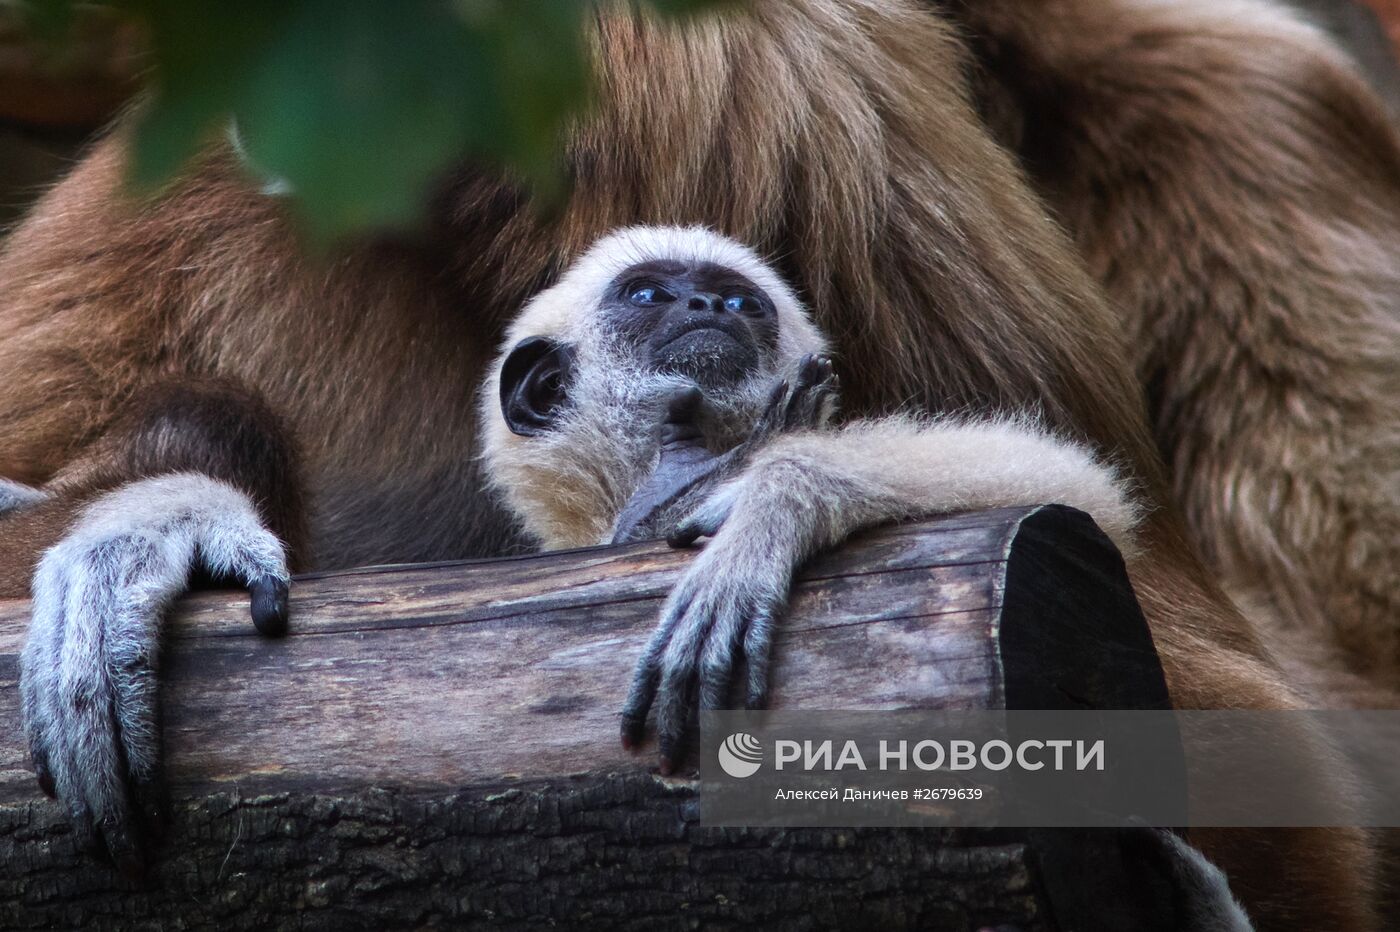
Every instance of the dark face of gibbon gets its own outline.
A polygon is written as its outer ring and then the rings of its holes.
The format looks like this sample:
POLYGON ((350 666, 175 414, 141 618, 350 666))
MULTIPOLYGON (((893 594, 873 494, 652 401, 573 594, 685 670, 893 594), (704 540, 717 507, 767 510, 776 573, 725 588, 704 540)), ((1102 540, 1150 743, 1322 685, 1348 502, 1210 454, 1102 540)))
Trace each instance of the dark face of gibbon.
POLYGON ((733 384, 754 370, 775 348, 779 330, 775 307, 767 295, 742 274, 721 266, 706 263, 694 266, 672 261, 651 261, 631 267, 614 280, 600 309, 602 319, 630 344, 637 347, 650 366, 662 372, 690 377, 704 389, 733 384))
MULTIPOLYGON (((633 351, 643 366, 656 372, 685 376, 707 391, 735 385, 755 371, 776 351, 779 329, 776 309, 770 297, 744 275, 718 264, 655 260, 634 265, 615 277, 605 290, 597 312, 597 322, 633 351)), ((566 402, 574 355, 571 347, 544 338, 534 337, 520 341, 504 362, 501 374, 501 406, 506 421, 513 433, 530 436, 548 429, 566 402)))

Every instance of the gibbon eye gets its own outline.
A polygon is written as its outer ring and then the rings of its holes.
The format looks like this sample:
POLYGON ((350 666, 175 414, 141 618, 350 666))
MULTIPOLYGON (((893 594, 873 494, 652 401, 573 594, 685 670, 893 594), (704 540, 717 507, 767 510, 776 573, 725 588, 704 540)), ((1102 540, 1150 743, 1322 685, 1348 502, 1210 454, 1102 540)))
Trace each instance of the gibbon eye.
POLYGON ((632 283, 628 287, 629 292, 628 299, 634 306, 649 307, 672 302, 676 300, 676 296, 661 286, 652 282, 641 281, 632 283))
POLYGON ((751 295, 739 294, 727 297, 723 303, 726 310, 736 313, 741 313, 751 316, 760 316, 764 311, 763 304, 751 295))

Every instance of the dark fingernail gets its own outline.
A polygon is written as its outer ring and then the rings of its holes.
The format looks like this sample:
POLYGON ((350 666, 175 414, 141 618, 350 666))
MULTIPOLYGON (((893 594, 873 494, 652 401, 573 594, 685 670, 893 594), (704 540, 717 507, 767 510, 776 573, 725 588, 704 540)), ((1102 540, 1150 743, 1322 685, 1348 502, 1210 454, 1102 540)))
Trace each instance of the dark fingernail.
POLYGON ((75 844, 79 851, 92 857, 104 860, 107 856, 107 849, 101 844, 93 827, 91 818, 85 807, 80 804, 69 808, 70 824, 73 832, 75 844))
POLYGON ((631 718, 624 718, 621 728, 621 739, 623 747, 628 750, 632 750, 640 746, 643 740, 645 723, 631 718))
POLYGON ((120 874, 128 880, 139 880, 146 875, 146 862, 136 844, 136 840, 123 820, 110 813, 97 823, 102 835, 102 841, 106 841, 106 850, 112 859, 112 864, 120 874))
POLYGON ((684 527, 673 531, 667 538, 668 546, 679 549, 691 547, 698 539, 700 534, 699 529, 692 527, 684 527))
POLYGON ((250 609, 254 625, 261 634, 268 636, 279 636, 286 633, 288 613, 288 586, 286 582, 273 576, 264 576, 253 583, 250 587, 250 609))
POLYGON ((658 735, 658 754, 663 774, 669 775, 675 768, 680 756, 677 747, 677 742, 667 737, 658 735))

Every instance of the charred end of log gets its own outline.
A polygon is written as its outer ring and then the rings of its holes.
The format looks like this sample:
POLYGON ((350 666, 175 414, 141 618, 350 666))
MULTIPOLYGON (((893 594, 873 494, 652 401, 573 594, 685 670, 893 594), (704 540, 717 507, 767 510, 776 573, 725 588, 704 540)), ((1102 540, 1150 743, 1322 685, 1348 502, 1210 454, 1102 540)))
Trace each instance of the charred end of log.
MULTIPOLYGON (((1009 550, 999 639, 1008 709, 1167 709, 1171 707, 1166 681, 1145 619, 1131 587, 1123 559, 1106 536, 1083 512, 1061 506, 1046 506, 1022 520, 1009 550)), ((1142 830, 1035 828, 1025 832, 1034 873, 1047 908, 1064 928, 1116 928, 1168 932, 1182 927, 1176 912, 1175 891, 1165 865, 1143 856, 1142 830)))

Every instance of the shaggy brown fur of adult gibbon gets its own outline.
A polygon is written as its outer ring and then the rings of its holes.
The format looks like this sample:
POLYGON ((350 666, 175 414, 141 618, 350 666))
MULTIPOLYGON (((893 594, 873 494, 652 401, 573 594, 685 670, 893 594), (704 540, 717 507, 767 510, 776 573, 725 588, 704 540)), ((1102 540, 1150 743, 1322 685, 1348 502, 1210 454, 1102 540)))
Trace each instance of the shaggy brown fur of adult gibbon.
MULTIPOLYGON (((510 545, 510 526, 482 492, 472 452, 474 386, 507 320, 590 241, 625 223, 704 223, 772 255, 837 346, 847 410, 1034 411, 1053 429, 1088 442, 1131 472, 1151 510, 1131 570, 1180 707, 1295 707, 1314 689, 1346 701, 1388 703, 1397 668, 1397 324, 1400 146, 1381 106, 1326 39, 1273 4, 1131 0, 987 0, 938 8, 909 0, 756 0, 750 12, 668 28, 621 12, 600 17, 595 46, 602 76, 598 107, 567 142, 574 194, 560 215, 542 220, 510 185, 468 170, 445 183, 421 238, 360 244, 329 264, 300 259, 281 204, 249 182, 231 151, 213 151, 159 202, 136 208, 118 195, 126 134, 119 128, 46 197, 5 245, 0 271, 0 476, 52 492, 6 517, 0 593, 23 594, 42 548, 96 527, 107 495, 155 509, 168 499, 160 477, 192 473, 240 455, 215 435, 197 457, 178 445, 126 472, 113 467, 135 404, 196 377, 206 391, 254 392, 271 462, 301 463, 298 482, 309 530, 297 565, 321 567, 492 554, 510 545), (1235 609, 1221 585, 1242 598, 1250 617, 1235 609)), ((1260 928, 1373 928, 1373 855, 1359 832, 1194 832, 1193 839, 1225 870, 1260 928)), ((121 696, 104 744, 68 731, 61 791, 81 821, 97 816, 108 848, 127 850, 125 782, 150 779, 153 755, 121 769, 121 696)), ((59 591, 84 572, 79 547, 46 578, 59 591)), ((258 496, 268 477, 218 475, 235 490, 258 496)), ((108 623, 95 616, 66 618, 58 631, 108 623)), ((202 429, 177 417, 170 430, 202 429)))

